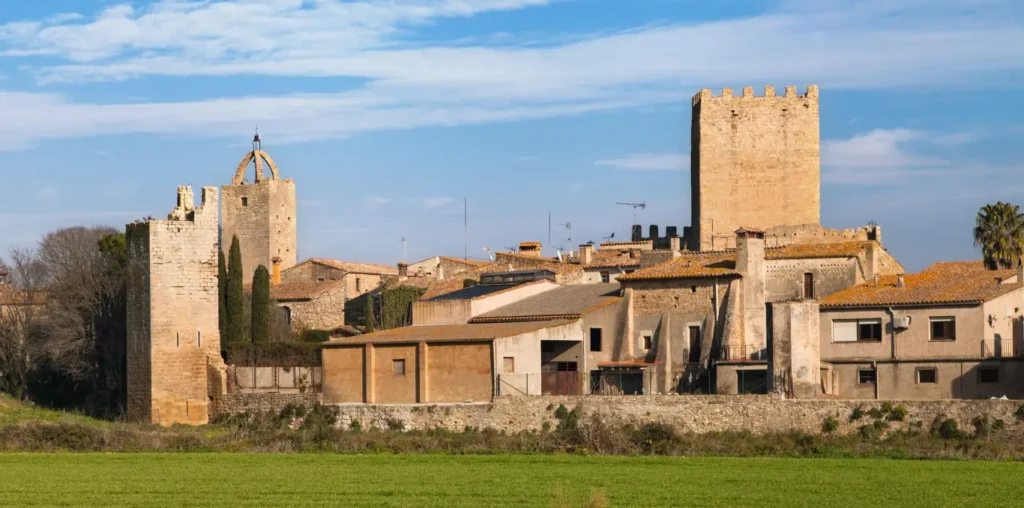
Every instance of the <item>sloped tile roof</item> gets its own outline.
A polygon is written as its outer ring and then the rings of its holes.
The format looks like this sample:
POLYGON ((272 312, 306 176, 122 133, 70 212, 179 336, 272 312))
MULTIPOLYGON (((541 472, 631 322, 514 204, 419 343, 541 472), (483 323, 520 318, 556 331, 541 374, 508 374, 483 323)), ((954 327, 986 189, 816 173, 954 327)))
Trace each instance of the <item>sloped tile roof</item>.
POLYGON ((585 265, 581 265, 585 268, 603 268, 626 267, 640 266, 639 252, 633 257, 629 256, 629 251, 615 250, 600 250, 593 253, 592 263, 585 265))
MULTIPOLYGON (((378 275, 398 275, 397 267, 364 263, 350 262, 320 258, 311 258, 301 264, 312 262, 340 270, 349 273, 377 274, 378 275)), ((295 268, 290 266, 289 270, 295 268)))
POLYGON ((604 284, 585 284, 564 286, 546 291, 477 316, 470 322, 533 321, 548 319, 576 319, 591 311, 621 300, 618 283, 608 283, 604 284))
POLYGON ((490 264, 490 261, 470 259, 465 259, 447 256, 439 256, 440 259, 459 264, 476 267, 485 265, 490 264))
POLYGON ((1015 270, 987 270, 981 261, 938 262, 919 273, 904 275, 904 287, 897 287, 898 275, 880 276, 877 286, 871 281, 856 285, 821 299, 820 304, 823 308, 880 306, 973 303, 981 303, 1024 287, 1020 282, 1004 283, 999 282, 1015 275, 1015 270))
POLYGON ((552 327, 565 325, 574 322, 571 320, 550 320, 546 321, 442 325, 426 325, 402 327, 358 336, 346 339, 331 340, 322 345, 327 348, 355 344, 362 344, 411 343, 423 341, 430 342, 448 342, 486 340, 490 340, 518 335, 552 327))

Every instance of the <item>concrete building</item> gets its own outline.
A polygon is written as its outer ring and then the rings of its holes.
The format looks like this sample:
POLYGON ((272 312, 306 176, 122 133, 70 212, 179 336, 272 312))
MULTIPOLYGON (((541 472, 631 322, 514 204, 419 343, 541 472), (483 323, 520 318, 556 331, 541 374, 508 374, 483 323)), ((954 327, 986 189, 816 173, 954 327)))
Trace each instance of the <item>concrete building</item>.
POLYGON ((261 264, 270 270, 272 258, 278 258, 282 270, 292 267, 297 263, 297 223, 295 183, 290 179, 281 179, 278 168, 270 155, 261 149, 261 141, 258 132, 253 141, 253 149, 244 156, 237 168, 231 185, 222 187, 222 216, 220 242, 222 251, 227 255, 233 237, 238 236, 245 280, 250 282, 257 267, 261 264), (250 164, 255 164, 254 182, 248 182, 245 177, 250 164), (270 171, 269 178, 263 171, 265 162, 270 171))
POLYGON ((691 250, 713 250, 725 247, 733 238, 733 232, 742 227, 764 230, 776 226, 814 224, 820 223, 820 158, 818 88, 811 84, 804 95, 797 95, 796 87, 786 87, 785 96, 776 96, 774 87, 765 87, 763 96, 755 97, 751 87, 745 87, 741 96, 734 96, 732 89, 724 88, 720 96, 713 96, 710 89, 704 89, 693 97, 691 128, 691 225, 687 242, 691 250))
POLYGON ((177 205, 166 220, 150 220, 128 224, 126 230, 129 270, 127 289, 127 354, 128 420, 170 425, 175 423, 204 424, 209 420, 208 397, 226 391, 226 368, 222 360, 218 322, 218 203, 216 187, 203 187, 202 207, 196 208, 191 187, 179 187, 177 205))
POLYGON ((1020 270, 987 270, 981 261, 937 263, 917 274, 885 275, 827 296, 820 301, 820 354, 824 392, 845 398, 918 399, 1024 397, 1024 359, 1022 355, 1022 320, 1024 308, 1024 287, 1020 270))

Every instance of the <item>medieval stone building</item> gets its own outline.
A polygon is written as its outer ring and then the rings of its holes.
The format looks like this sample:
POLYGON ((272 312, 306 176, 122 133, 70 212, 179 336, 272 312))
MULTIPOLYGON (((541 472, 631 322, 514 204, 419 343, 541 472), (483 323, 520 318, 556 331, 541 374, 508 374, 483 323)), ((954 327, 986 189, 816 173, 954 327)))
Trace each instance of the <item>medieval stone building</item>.
POLYGON ((127 314, 128 416, 130 420, 168 425, 178 423, 203 424, 209 420, 209 398, 225 390, 225 367, 221 357, 221 344, 218 323, 218 201, 216 187, 203 187, 202 207, 196 208, 191 187, 179 187, 177 205, 165 221, 153 219, 126 225, 126 236, 129 259, 129 273, 127 287, 127 314))
POLYGON ((260 137, 257 133, 253 141, 253 149, 245 155, 238 166, 231 185, 222 187, 222 198, 221 249, 227 254, 233 235, 238 237, 242 257, 244 280, 249 282, 259 264, 271 269, 273 257, 279 258, 281 271, 297 264, 297 228, 295 183, 290 179, 281 179, 277 165, 266 151, 262 151, 260 137), (254 182, 247 182, 245 177, 250 164, 255 164, 254 182), (265 162, 270 171, 269 177, 263 172, 265 162))

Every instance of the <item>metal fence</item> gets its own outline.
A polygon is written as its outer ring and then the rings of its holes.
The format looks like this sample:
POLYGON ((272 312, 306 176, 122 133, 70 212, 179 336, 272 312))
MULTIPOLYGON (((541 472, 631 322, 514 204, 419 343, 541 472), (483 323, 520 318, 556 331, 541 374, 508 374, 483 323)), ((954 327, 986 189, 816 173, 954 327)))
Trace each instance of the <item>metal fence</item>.
POLYGON ((1018 356, 1018 349, 1014 339, 994 339, 992 340, 983 340, 981 344, 981 354, 983 358, 989 358, 993 357, 997 358, 1014 357, 1018 356))
POLYGON ((293 367, 249 366, 237 365, 232 367, 232 376, 230 380, 229 389, 233 392, 276 393, 296 393, 319 392, 322 386, 322 367, 293 367))
POLYGON ((723 361, 767 360, 767 349, 763 347, 756 347, 743 345, 741 346, 734 346, 722 345, 720 359, 723 361))

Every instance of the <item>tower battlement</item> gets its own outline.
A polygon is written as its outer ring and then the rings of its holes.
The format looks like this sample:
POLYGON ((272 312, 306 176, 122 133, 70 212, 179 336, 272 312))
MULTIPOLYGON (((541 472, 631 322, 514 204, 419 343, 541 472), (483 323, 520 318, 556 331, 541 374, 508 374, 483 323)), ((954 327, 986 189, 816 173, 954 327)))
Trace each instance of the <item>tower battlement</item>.
POLYGON ((735 95, 734 90, 728 87, 722 88, 720 95, 714 95, 711 89, 703 89, 692 97, 692 105, 695 106, 704 101, 718 100, 743 99, 749 100, 752 99, 758 100, 773 99, 807 99, 817 101, 819 95, 819 91, 817 85, 809 85, 803 95, 797 94, 797 87, 793 86, 786 86, 784 90, 784 95, 776 95, 776 87, 768 85, 763 88, 763 95, 755 96, 753 87, 744 87, 740 95, 735 95))

